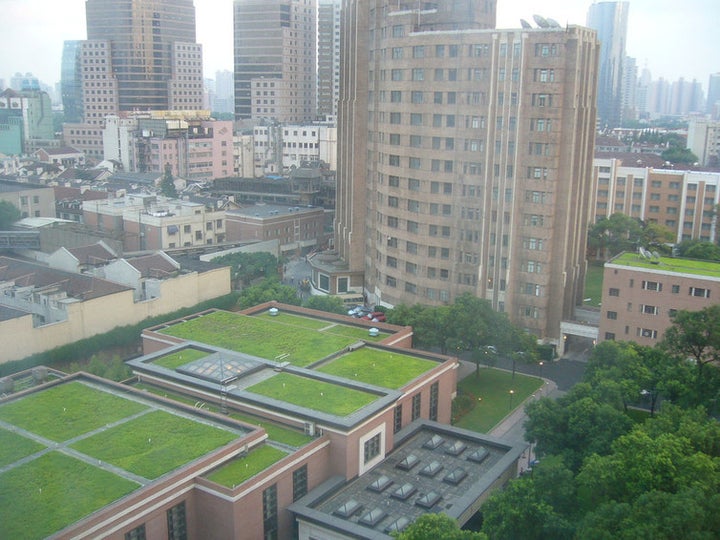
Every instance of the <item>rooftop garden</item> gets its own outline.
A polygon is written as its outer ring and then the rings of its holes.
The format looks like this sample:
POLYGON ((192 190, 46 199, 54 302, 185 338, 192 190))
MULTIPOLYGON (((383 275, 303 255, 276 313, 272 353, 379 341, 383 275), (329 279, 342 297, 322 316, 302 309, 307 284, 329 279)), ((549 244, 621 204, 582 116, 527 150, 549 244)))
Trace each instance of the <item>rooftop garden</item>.
POLYGON ((97 459, 101 460, 148 479, 154 479, 232 441, 238 434, 162 411, 154 411, 72 444, 72 448, 97 459))
POLYGON ((331 334, 318 331, 332 323, 305 318, 292 317, 285 314, 281 317, 254 317, 219 311, 173 325, 161 330, 162 333, 189 340, 193 340, 271 360, 284 361, 303 367, 342 349, 358 340, 344 335, 331 334), (298 319, 304 319, 303 325, 296 324, 298 319), (317 328, 308 327, 312 322, 317 328))
POLYGON ((0 537, 9 538, 37 539, 46 537, 131 492, 138 488, 138 484, 107 471, 61 453, 53 451, 12 469, 0 475, 0 537))
POLYGON ((252 450, 246 455, 235 459, 231 461, 209 474, 207 478, 212 481, 230 488, 237 486, 275 463, 287 455, 287 453, 268 445, 263 445, 252 450))
POLYGON ((320 367, 318 371, 387 388, 398 389, 420 375, 437 366, 437 362, 408 355, 366 347, 359 349, 344 355, 320 367))
POLYGON ((608 262, 611 264, 618 264, 618 265, 671 272, 708 276, 713 277, 720 277, 720 263, 712 261, 666 257, 662 257, 651 259, 647 259, 636 253, 626 252, 608 262))
POLYGON ((69 525, 138 488, 142 478, 152 479, 187 463, 237 438, 239 432, 210 425, 153 408, 152 404, 144 404, 122 396, 121 389, 114 393, 77 381, 54 386, 0 405, 0 419, 31 434, 21 435, 11 429, 0 429, 0 467, 6 468, 0 475, 0 538, 43 538, 69 525), (86 455, 84 460, 45 447, 43 439, 55 440, 60 448, 67 446, 86 455), (108 463, 121 468, 117 473, 107 470, 108 463))
POLYGON ((339 416, 345 416, 376 400, 377 395, 334 384, 327 382, 286 373, 279 373, 245 390, 251 392, 303 407, 339 416))
POLYGON ((78 381, 59 385, 27 396, 0 406, 0 419, 48 439, 59 442, 67 440, 140 412, 148 407, 140 403, 93 388, 78 381))

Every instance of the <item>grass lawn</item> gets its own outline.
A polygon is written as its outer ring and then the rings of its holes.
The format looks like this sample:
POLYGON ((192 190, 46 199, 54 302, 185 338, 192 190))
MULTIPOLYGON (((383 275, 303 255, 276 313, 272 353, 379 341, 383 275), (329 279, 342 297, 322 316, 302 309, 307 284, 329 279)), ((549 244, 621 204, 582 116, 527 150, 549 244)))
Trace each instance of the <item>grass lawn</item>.
POLYGON ((0 467, 13 463, 18 460, 39 451, 45 447, 43 445, 32 440, 0 427, 0 467))
POLYGON ((513 381, 511 372, 489 368, 480 369, 479 377, 475 377, 475 372, 458 382, 458 393, 469 393, 478 399, 476 406, 453 424, 456 426, 478 432, 487 433, 508 414, 515 408, 521 405, 524 400, 538 390, 543 384, 541 379, 516 373, 513 381), (510 394, 511 388, 515 393, 510 394))
POLYGON ((251 425, 256 425, 265 429, 268 435, 268 439, 274 441, 295 447, 301 447, 313 440, 313 437, 306 435, 302 432, 288 428, 283 427, 276 424, 260 418, 235 412, 230 412, 230 417, 241 421, 251 425))
POLYGON ((324 333, 329 334, 340 335, 354 338, 355 341, 362 340, 373 342, 381 341, 388 337, 389 333, 385 332, 381 332, 376 336, 370 336, 369 331, 370 327, 366 328, 337 324, 323 331, 324 333))
POLYGON ((162 411, 155 411, 73 444, 72 448, 93 457, 107 462, 148 479, 154 479, 237 438, 238 434, 162 411))
POLYGON ((268 445, 263 445, 260 447, 252 450, 244 457, 237 458, 225 465, 209 474, 207 478, 212 481, 230 488, 233 488, 272 465, 287 455, 286 453, 268 445))
POLYGON ((350 353, 346 354, 319 368, 318 371, 387 388, 398 389, 420 375, 437 366, 437 362, 402 354, 364 347, 350 353))
POLYGON ((79 382, 73 382, 59 385, 41 392, 27 396, 0 406, 0 419, 54 441, 63 441, 88 432, 146 409, 145 405, 90 387, 79 382))
POLYGON ((720 277, 720 262, 703 260, 663 257, 654 260, 659 264, 653 264, 650 260, 646 259, 635 253, 627 252, 613 260, 611 263, 626 266, 666 271, 667 272, 673 272, 720 277))
POLYGON ((56 452, 51 452, 33 461, 0 475, 0 538, 13 539, 30 539, 43 538, 82 518, 138 488, 137 484, 81 461, 56 452))
MULTIPOLYGON (((357 340, 350 337, 339 335, 331 335, 297 324, 297 319, 306 319, 289 315, 273 317, 253 317, 224 312, 217 312, 177 324, 162 330, 163 333, 186 339, 195 340, 271 360, 280 359, 299 366, 305 366, 346 347, 357 340)), ((327 321, 311 321, 315 323, 322 322, 322 327, 327 325, 327 321)))
POLYGON ((153 361, 153 364, 173 370, 181 366, 209 355, 211 353, 192 348, 187 348, 176 352, 160 357, 153 361))
POLYGON ((603 268, 602 262, 591 262, 588 266, 585 282, 584 294, 584 298, 590 298, 590 302, 584 302, 584 305, 595 307, 599 307, 601 302, 602 296, 603 268))
POLYGON ((345 416, 376 400, 376 395, 317 380, 285 373, 279 373, 245 390, 296 405, 339 416, 345 416))
MULTIPOLYGON (((253 425, 259 426, 265 429, 270 440, 296 447, 303 446, 312 440, 313 438, 299 431, 283 427, 275 423, 253 416, 244 414, 231 410, 229 416, 234 419, 253 425)), ((143 383, 134 385, 135 388, 146 390, 149 392, 186 404, 193 405, 199 401, 195 398, 168 391, 168 390, 143 383)), ((206 403, 202 409, 217 413, 221 410, 214 404, 206 403)))

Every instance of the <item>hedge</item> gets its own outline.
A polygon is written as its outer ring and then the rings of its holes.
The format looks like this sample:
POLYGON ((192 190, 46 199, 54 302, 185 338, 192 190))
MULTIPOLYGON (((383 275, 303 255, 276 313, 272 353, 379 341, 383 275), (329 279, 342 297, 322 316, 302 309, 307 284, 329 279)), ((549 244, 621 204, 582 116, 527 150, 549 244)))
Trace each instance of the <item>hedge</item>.
POLYGON ((129 346, 138 341, 143 330, 150 327, 194 313, 212 308, 227 309, 234 307, 238 301, 239 293, 234 292, 227 295, 203 302, 191 307, 181 309, 171 313, 145 319, 139 323, 118 327, 108 332, 71 343, 21 359, 0 364, 0 377, 35 367, 41 365, 50 366, 79 359, 89 358, 94 354, 104 349, 129 346))

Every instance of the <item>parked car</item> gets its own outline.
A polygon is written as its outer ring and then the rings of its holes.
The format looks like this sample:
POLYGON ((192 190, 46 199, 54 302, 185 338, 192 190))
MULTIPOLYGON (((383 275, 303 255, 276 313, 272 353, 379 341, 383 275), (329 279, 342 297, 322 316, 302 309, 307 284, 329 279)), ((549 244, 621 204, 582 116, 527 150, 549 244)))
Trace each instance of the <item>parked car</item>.
POLYGON ((376 311, 378 312, 371 312, 361 317, 361 318, 366 320, 370 320, 374 322, 385 322, 386 320, 386 316, 384 312, 376 311))
POLYGON ((364 306, 356 306, 356 307, 348 311, 348 315, 356 318, 360 318, 365 316, 371 313, 372 311, 371 309, 364 306))

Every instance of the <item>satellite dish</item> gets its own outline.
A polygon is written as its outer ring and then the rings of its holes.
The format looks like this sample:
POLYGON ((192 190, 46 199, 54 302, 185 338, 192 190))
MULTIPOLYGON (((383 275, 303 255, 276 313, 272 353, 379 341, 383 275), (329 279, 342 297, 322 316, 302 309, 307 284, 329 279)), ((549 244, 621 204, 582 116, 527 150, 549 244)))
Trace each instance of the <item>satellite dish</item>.
POLYGON ((533 15, 533 18, 537 25, 541 28, 549 28, 549 24, 547 20, 543 17, 539 15, 533 15))
POLYGON ((551 18, 547 18, 546 20, 551 28, 561 28, 561 25, 555 20, 551 18))
POLYGON ((531 29, 532 27, 525 19, 521 19, 520 21, 522 29, 531 29))
POLYGON ((660 259, 660 255, 657 251, 653 251, 652 254, 653 257, 657 259, 660 259))

